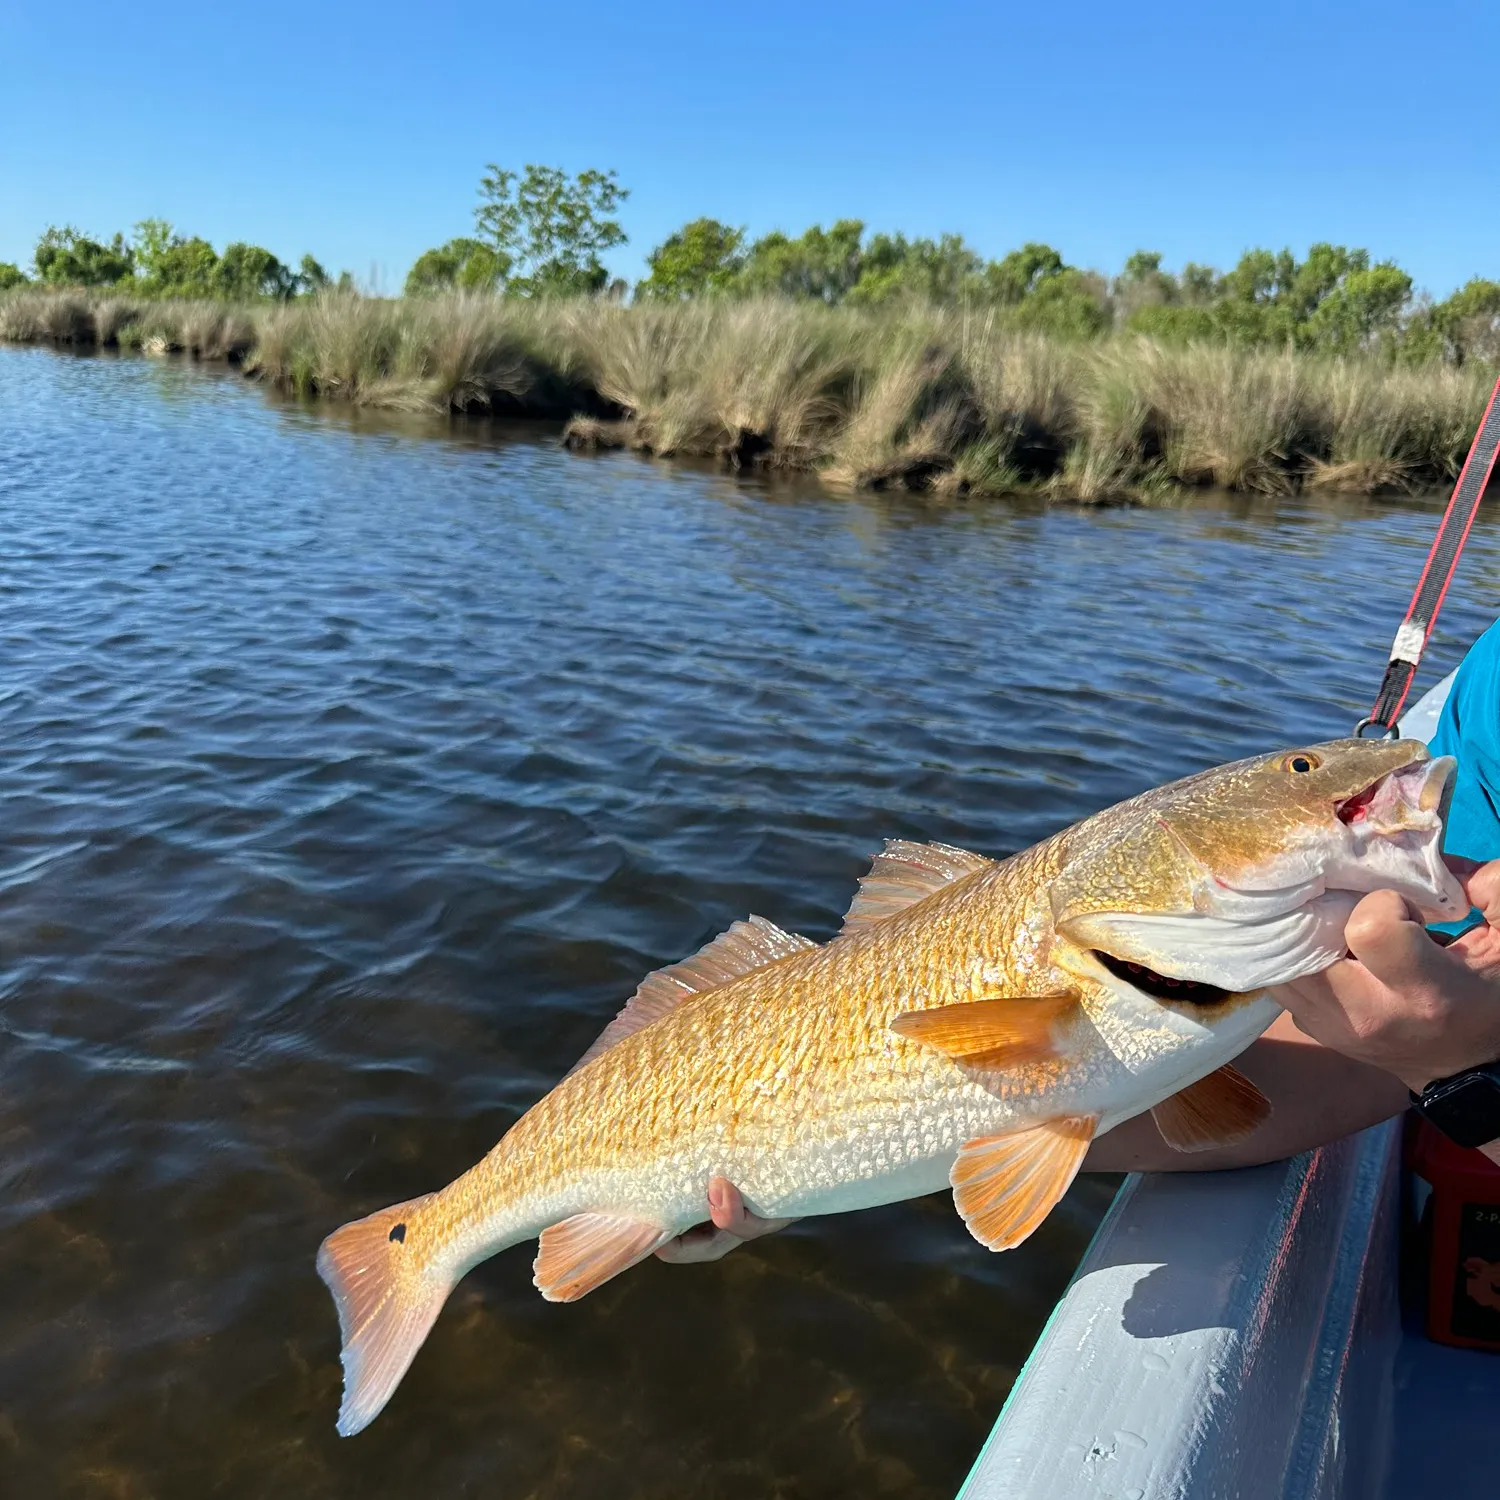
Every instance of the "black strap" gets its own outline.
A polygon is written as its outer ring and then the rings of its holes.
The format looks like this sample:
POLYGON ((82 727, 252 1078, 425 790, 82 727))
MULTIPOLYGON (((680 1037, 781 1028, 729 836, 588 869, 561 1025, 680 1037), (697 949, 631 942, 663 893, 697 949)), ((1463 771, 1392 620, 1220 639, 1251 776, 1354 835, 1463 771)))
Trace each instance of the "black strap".
POLYGON ((1370 715, 1355 727, 1356 736, 1372 728, 1389 734, 1397 721, 1500 452, 1500 379, 1496 382, 1404 618, 1396 634, 1387 668, 1370 715))

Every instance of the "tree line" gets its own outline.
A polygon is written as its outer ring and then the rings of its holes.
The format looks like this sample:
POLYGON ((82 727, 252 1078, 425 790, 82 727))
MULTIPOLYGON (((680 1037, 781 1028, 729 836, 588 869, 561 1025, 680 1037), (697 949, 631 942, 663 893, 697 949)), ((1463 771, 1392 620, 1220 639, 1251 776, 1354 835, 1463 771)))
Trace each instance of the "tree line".
MULTIPOLYGON (((119 232, 107 241, 96 240, 70 226, 49 226, 36 243, 31 276, 13 263, 0 262, 0 291, 34 282, 49 287, 109 288, 147 297, 187 297, 231 300, 286 299, 337 285, 315 258, 305 254, 295 270, 262 246, 233 241, 220 253, 203 237, 179 235, 165 219, 146 219, 137 224, 129 241, 119 232)), ((352 280, 345 272, 339 281, 352 289, 352 280)))
POLYGON ((1366 249, 1317 242, 1301 260, 1290 250, 1250 249, 1226 272, 1191 262, 1173 274, 1157 251, 1137 250, 1114 277, 1068 264, 1057 249, 1035 241, 989 261, 956 233, 934 239, 868 231, 859 219, 811 226, 796 238, 778 230, 752 240, 745 230, 705 216, 685 224, 648 253, 648 274, 631 289, 622 281, 610 282, 601 255, 628 242, 615 211, 628 196, 613 171, 588 170, 572 177, 559 169, 530 165, 519 174, 491 164, 481 180, 474 235, 451 240, 419 256, 404 284, 407 296, 460 288, 523 296, 591 294, 670 302, 716 297, 778 296, 855 307, 893 307, 905 302, 996 309, 1011 326, 1073 338, 1095 337, 1122 328, 1176 342, 1217 341, 1342 353, 1380 351, 1403 359, 1500 360, 1500 282, 1476 277, 1442 303, 1416 293, 1411 276, 1391 260, 1374 261, 1366 249))
MULTIPOLYGON (((1500 361, 1500 282, 1476 277, 1441 303, 1416 292, 1411 276, 1391 260, 1373 260, 1368 250, 1318 242, 1300 259, 1290 250, 1250 249, 1227 272, 1191 262, 1174 274, 1156 251, 1137 251, 1114 277, 1068 264, 1056 248, 1035 242, 988 260, 956 233, 929 238, 868 231, 859 219, 811 226, 795 237, 777 230, 752 240, 743 228, 699 217, 671 234, 647 255, 647 274, 633 286, 609 276, 602 257, 629 241, 617 214, 629 195, 612 170, 577 172, 533 164, 517 172, 491 163, 481 178, 472 235, 454 238, 419 255, 404 283, 408 297, 462 288, 515 297, 601 296, 670 303, 708 298, 777 296, 852 307, 889 308, 911 303, 993 310, 1010 326, 1072 338, 1092 338, 1123 328, 1175 342, 1215 341, 1340 353, 1379 352, 1402 360, 1500 361)), ((36 248, 35 278, 50 285, 128 286, 148 295, 288 297, 324 289, 330 278, 310 255, 294 271, 261 247, 236 242, 218 254, 206 240, 180 237, 163 220, 145 220, 129 244, 118 234, 107 245, 68 229, 48 229, 36 248)), ((16 267, 0 263, 0 288, 29 279, 16 267)))

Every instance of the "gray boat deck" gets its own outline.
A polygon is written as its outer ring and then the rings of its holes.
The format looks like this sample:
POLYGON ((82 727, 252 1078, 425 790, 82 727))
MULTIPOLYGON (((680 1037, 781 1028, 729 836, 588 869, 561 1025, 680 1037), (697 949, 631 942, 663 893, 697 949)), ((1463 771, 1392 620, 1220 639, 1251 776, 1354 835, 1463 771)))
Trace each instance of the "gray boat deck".
POLYGON ((1390 1467, 1384 1493, 1391 1500, 1425 1500, 1428 1495, 1446 1500, 1492 1500, 1500 1491, 1495 1452, 1488 1447, 1500 1406, 1500 1354, 1434 1345, 1422 1335, 1419 1318, 1409 1318, 1396 1359, 1394 1374, 1395 1417, 1390 1467))
POLYGON ((1130 1177, 1041 1339, 960 1494, 960 1500, 1491 1500, 1500 1493, 1487 1440, 1500 1404, 1500 1356, 1432 1344, 1412 1317, 1403 1325, 1398 1294, 1399 1122, 1393 1122, 1284 1163, 1236 1172, 1130 1177))

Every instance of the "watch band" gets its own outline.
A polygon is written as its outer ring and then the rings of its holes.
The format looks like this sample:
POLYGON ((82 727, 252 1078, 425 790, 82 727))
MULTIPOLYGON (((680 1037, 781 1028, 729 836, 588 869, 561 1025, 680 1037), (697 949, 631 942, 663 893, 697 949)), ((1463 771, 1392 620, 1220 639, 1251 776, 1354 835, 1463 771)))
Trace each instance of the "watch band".
POLYGON ((1500 1061, 1430 1082, 1420 1095, 1411 1093, 1413 1107, 1446 1136, 1460 1146, 1478 1148, 1500 1138, 1500 1061))

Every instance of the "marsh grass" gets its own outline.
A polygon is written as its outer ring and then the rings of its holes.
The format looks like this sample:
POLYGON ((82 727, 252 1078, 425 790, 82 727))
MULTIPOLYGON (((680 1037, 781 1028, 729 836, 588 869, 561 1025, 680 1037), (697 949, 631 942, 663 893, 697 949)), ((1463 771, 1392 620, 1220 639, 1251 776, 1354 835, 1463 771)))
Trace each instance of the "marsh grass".
POLYGON ((0 296, 0 340, 20 342, 49 342, 63 345, 132 348, 152 353, 187 353, 198 359, 243 361, 256 341, 255 312, 214 300, 145 300, 105 294, 21 290, 0 296))
POLYGON ((837 487, 919 489, 941 496, 1027 492, 1087 503, 1153 497, 1199 484, 1275 495, 1300 488, 1373 492, 1444 483, 1458 473, 1494 374, 1482 365, 1398 367, 1373 359, 1336 359, 1220 345, 1169 345, 1136 334, 1074 343, 1015 329, 1000 314, 914 308, 882 312, 779 301, 716 300, 623 307, 601 301, 531 301, 470 294, 395 300, 336 294, 251 306, 24 289, 0 296, 0 340, 122 347, 242 362, 246 372, 295 394, 408 410, 481 411, 569 419, 568 445, 711 457, 733 468, 792 468, 815 472, 837 487))

